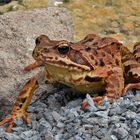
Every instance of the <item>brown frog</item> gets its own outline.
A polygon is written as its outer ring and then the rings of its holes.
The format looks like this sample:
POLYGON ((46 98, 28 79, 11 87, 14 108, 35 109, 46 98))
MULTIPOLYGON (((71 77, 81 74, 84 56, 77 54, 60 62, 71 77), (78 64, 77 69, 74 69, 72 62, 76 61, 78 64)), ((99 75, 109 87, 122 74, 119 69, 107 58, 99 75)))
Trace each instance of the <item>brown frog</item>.
MULTIPOLYGON (((131 52, 123 45, 115 39, 108 37, 101 37, 94 34, 89 34, 82 40, 76 43, 74 43, 64 40, 56 41, 58 40, 50 40, 46 35, 42 35, 37 38, 35 42, 36 46, 33 52, 33 56, 35 60, 35 62, 26 67, 25 70, 29 71, 35 68, 43 65, 45 69, 43 74, 40 73, 33 77, 26 83, 18 97, 16 101, 12 111, 10 117, 7 118, 0 122, 0 125, 4 125, 5 123, 9 123, 9 127, 6 129, 9 133, 14 126, 14 118, 22 118, 25 122, 29 123, 31 119, 27 118, 28 114, 26 110, 31 100, 34 91, 37 87, 43 77, 49 82, 52 83, 56 81, 67 85, 78 91, 85 93, 94 91, 95 92, 104 91, 104 96, 93 97, 93 101, 98 105, 103 99, 106 95, 109 98, 110 102, 122 96, 130 89, 140 89, 140 43, 135 44, 133 53, 131 52)), ((83 102, 82 108, 86 108, 89 104, 87 102, 83 102)))

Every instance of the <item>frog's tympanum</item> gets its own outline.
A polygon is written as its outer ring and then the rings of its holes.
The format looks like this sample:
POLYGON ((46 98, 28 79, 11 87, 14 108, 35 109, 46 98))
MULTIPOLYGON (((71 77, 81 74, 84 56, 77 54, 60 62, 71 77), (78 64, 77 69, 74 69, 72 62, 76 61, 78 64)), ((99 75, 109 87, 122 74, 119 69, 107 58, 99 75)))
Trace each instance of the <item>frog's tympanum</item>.
MULTIPOLYGON (((101 37, 94 34, 89 34, 82 40, 76 43, 74 43, 64 40, 50 40, 46 35, 42 35, 37 38, 35 42, 36 46, 33 52, 33 57, 36 61, 25 68, 25 70, 29 71, 40 66, 44 66, 44 74, 38 74, 30 79, 23 88, 16 101, 12 111, 10 117, 7 118, 0 122, 0 125, 4 125, 5 123, 9 123, 9 127, 6 130, 10 132, 14 125, 14 118, 22 118, 25 122, 29 123, 31 119, 27 118, 28 114, 26 110, 31 100, 34 91, 38 86, 40 82, 41 76, 45 75, 44 76, 47 81, 51 83, 56 81, 64 84, 71 87, 77 91, 85 93, 93 92, 98 92, 102 91, 104 94, 103 96, 93 97, 93 101, 98 105, 103 100, 106 95, 111 102, 123 95, 130 89, 140 89, 140 43, 135 44, 134 47, 133 52, 131 52, 122 44, 115 39, 108 37, 101 37)), ((84 108, 88 107, 88 103, 85 101, 82 106, 84 108)))

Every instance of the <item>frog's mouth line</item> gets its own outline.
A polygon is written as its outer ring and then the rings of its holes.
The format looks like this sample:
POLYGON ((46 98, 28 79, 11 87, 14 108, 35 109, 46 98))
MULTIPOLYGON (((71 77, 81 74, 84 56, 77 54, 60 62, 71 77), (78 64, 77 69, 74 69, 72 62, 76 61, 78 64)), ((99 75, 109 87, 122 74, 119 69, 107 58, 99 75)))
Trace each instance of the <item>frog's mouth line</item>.
POLYGON ((56 60, 54 60, 46 59, 45 62, 46 64, 53 65, 59 67, 65 68, 71 70, 84 71, 89 71, 90 69, 90 68, 84 65, 79 65, 72 62, 70 63, 71 62, 67 63, 61 60, 54 61, 56 60))

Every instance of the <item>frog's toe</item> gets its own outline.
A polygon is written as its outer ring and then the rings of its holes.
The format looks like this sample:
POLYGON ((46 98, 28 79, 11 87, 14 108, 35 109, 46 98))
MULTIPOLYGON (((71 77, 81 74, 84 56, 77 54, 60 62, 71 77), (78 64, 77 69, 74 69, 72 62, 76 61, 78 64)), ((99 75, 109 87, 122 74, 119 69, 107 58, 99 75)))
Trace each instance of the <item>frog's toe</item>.
POLYGON ((0 122, 0 126, 7 124, 9 124, 8 128, 6 128, 6 132, 11 132, 11 131, 15 124, 14 125, 14 120, 12 116, 11 116, 7 118, 6 118, 0 122))
MULTIPOLYGON (((100 105, 101 101, 102 102, 104 97, 100 96, 96 97, 93 97, 92 99, 96 106, 100 105)), ((87 101, 83 101, 81 109, 82 108, 84 110, 89 106, 89 102, 87 101)))
POLYGON ((13 127, 16 125, 14 121, 16 118, 20 118, 26 123, 30 123, 31 121, 32 120, 27 117, 28 113, 26 112, 20 113, 22 112, 16 112, 15 114, 11 114, 11 116, 7 118, 6 118, 0 122, 0 126, 7 124, 10 125, 6 128, 6 132, 11 132, 13 127))

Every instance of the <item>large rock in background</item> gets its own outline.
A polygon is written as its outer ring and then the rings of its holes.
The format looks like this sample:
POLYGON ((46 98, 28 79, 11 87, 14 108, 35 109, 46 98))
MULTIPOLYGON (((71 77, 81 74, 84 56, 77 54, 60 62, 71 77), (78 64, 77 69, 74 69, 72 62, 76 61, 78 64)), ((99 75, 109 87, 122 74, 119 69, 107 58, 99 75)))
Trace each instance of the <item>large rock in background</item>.
POLYGON ((12 108, 7 105, 12 105, 26 81, 34 74, 32 73, 37 73, 37 71, 36 70, 32 72, 28 73, 23 72, 24 67, 33 62, 34 61, 32 57, 32 50, 34 49, 35 43, 35 38, 41 34, 45 34, 47 35, 52 39, 64 39, 71 40, 72 38, 72 22, 71 18, 68 14, 66 9, 51 7, 53 8, 42 9, 38 9, 31 11, 20 11, 15 12, 7 13, 1 16, 0 17, 0 115, 6 112, 7 108, 10 109, 12 108))

